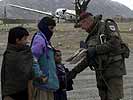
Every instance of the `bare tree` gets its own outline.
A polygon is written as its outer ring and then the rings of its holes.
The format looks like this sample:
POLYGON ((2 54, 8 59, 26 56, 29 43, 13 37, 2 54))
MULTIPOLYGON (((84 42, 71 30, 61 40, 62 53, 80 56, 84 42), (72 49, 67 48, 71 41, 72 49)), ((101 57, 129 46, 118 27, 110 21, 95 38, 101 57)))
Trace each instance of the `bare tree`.
POLYGON ((78 25, 78 18, 81 12, 86 11, 88 5, 91 0, 75 0, 75 4, 76 18, 76 22, 75 27, 79 26, 78 25))

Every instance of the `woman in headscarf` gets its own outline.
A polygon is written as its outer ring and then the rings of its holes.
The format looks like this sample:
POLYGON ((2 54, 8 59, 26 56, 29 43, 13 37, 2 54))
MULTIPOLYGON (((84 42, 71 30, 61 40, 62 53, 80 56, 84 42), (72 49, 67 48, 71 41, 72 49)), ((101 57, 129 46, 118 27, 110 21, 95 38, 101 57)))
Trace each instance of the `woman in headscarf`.
POLYGON ((49 17, 43 17, 38 24, 38 27, 39 31, 34 35, 32 40, 31 47, 34 58, 34 66, 33 64, 34 76, 33 85, 35 88, 35 94, 36 94, 34 98, 36 100, 54 100, 53 92, 57 90, 59 88, 59 84, 58 79, 56 73, 56 67, 54 59, 54 50, 50 42, 50 40, 52 36, 54 31, 54 27, 56 26, 55 20, 49 17))

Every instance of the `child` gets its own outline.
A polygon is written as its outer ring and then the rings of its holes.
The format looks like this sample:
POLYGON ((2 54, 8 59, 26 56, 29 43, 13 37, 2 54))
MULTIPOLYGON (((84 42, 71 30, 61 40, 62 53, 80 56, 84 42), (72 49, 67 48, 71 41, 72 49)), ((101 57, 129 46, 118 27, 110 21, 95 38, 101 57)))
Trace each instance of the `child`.
POLYGON ((56 50, 55 48, 55 60, 57 72, 57 74, 59 81, 59 88, 54 94, 54 100, 67 100, 67 95, 66 91, 74 90, 73 89, 73 85, 72 87, 73 81, 74 80, 67 80, 67 76, 69 75, 67 75, 69 72, 68 68, 65 68, 64 64, 62 64, 62 58, 61 51, 60 50, 56 50))
POLYGON ((60 50, 55 50, 55 60, 57 72, 57 74, 59 81, 59 88, 54 94, 54 100, 67 100, 67 96, 66 92, 67 84, 66 76, 65 67, 62 63, 61 52, 60 50))
POLYGON ((15 27, 11 29, 10 28, 8 39, 7 47, 5 53, 4 51, 2 67, 1 71, 1 75, 2 91, 2 100, 28 100, 28 83, 32 78, 32 53, 30 47, 26 45, 27 41, 27 39, 29 35, 28 31, 25 28, 21 27, 15 27))

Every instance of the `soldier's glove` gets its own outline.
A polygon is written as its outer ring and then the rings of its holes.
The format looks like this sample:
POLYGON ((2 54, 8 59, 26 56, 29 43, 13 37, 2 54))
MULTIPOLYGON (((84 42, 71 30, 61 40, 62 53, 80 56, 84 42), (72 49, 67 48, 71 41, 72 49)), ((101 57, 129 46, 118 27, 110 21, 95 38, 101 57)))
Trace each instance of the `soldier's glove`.
POLYGON ((87 51, 88 58, 93 58, 96 54, 96 48, 94 47, 89 47, 88 46, 87 51))
POLYGON ((87 57, 90 69, 93 70, 95 69, 94 66, 96 64, 95 59, 96 55, 96 51, 95 47, 88 47, 87 53, 87 57))
POLYGON ((88 46, 87 45, 84 41, 80 41, 80 48, 85 48, 86 50, 88 46))

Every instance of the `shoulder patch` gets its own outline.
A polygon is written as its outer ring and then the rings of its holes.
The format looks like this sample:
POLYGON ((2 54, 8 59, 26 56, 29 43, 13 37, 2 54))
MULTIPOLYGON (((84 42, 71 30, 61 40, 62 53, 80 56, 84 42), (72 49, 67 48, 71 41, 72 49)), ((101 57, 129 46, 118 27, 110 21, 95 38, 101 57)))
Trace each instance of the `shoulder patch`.
POLYGON ((114 25, 109 25, 110 30, 114 32, 115 30, 116 32, 116 29, 114 25))

